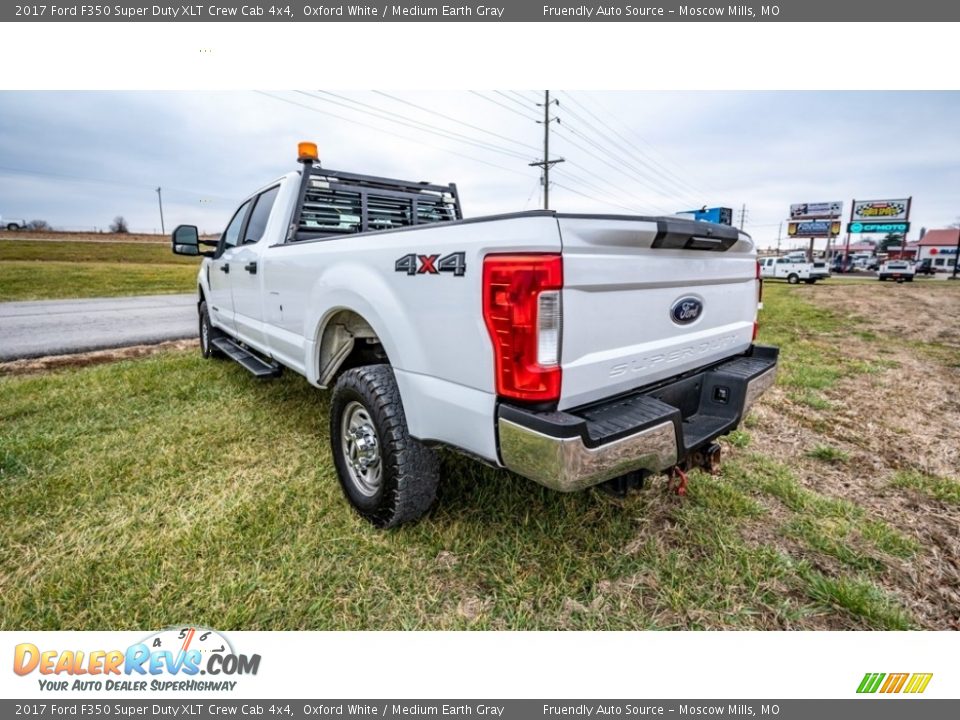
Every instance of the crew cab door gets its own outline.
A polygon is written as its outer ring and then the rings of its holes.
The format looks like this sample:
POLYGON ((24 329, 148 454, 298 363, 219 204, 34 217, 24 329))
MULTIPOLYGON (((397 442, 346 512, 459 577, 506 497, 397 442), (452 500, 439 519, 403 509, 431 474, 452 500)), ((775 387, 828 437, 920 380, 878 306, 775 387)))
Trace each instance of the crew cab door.
POLYGON ((215 257, 211 260, 208 281, 210 292, 208 307, 213 324, 224 329, 232 335, 236 332, 231 277, 243 271, 235 256, 241 234, 252 200, 247 200, 238 208, 221 237, 215 257))
POLYGON ((261 259, 264 235, 280 186, 276 185, 254 196, 250 210, 239 235, 242 239, 233 253, 233 258, 236 268, 231 268, 230 279, 234 311, 234 319, 237 337, 259 349, 265 349, 267 344, 263 326, 263 269, 261 259))

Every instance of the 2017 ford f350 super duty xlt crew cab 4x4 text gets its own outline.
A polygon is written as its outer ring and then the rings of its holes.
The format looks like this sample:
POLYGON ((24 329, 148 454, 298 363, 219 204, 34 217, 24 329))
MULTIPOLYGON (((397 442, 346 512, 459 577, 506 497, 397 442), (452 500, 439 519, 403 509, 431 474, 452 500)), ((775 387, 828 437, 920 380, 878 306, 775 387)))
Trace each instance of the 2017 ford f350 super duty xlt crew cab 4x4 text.
POLYGON ((633 484, 646 474, 715 464, 720 454, 716 439, 734 429, 756 398, 774 382, 778 350, 753 344, 761 286, 753 240, 734 228, 675 217, 578 215, 543 210, 463 220, 456 186, 401 181, 325 169, 317 162, 315 145, 301 144, 301 168, 263 187, 242 202, 217 242, 200 240, 196 226, 179 226, 172 235, 174 253, 204 256, 198 278, 201 348, 204 356, 227 355, 256 375, 267 378, 288 367, 319 388, 332 388, 329 436, 336 468, 345 496, 361 515, 382 528, 420 517, 433 503, 440 475, 434 447, 445 446, 565 492, 604 483, 633 484))

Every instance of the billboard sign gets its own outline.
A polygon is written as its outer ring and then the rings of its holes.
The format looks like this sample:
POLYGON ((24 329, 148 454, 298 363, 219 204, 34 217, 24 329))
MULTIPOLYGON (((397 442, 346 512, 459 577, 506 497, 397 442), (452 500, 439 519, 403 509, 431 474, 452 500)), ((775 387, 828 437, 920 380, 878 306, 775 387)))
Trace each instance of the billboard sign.
POLYGON ((849 223, 847 227, 847 232, 854 234, 871 233, 908 233, 910 226, 910 222, 858 222, 849 223))
POLYGON ((841 230, 841 222, 828 220, 813 220, 809 221, 788 222, 788 236, 792 237, 809 238, 820 238, 835 237, 839 235, 841 230))
POLYGON ((859 201, 854 201, 851 221, 905 221, 909 219, 910 201, 907 197, 902 199, 859 201))
POLYGON ((843 205, 842 201, 834 201, 830 202, 820 202, 792 204, 790 207, 790 220, 838 218, 841 214, 843 205))

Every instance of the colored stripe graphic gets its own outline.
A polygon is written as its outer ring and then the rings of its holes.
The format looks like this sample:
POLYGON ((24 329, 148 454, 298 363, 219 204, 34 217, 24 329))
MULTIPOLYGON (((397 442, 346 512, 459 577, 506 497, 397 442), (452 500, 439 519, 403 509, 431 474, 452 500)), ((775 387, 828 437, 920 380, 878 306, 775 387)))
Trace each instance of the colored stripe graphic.
POLYGON ((870 673, 866 673, 857 690, 857 693, 875 693, 885 675, 884 673, 870 673))
POLYGON ((871 673, 867 672, 864 676, 856 691, 860 694, 870 694, 874 693, 889 694, 905 693, 916 694, 923 693, 932 679, 933 673, 892 673, 888 675, 883 673, 871 673))
POLYGON ((881 693, 899 693, 903 686, 909 676, 909 673, 890 673, 880 690, 881 693))
POLYGON ((914 673, 904 692, 907 693, 923 693, 932 678, 932 673, 914 673))

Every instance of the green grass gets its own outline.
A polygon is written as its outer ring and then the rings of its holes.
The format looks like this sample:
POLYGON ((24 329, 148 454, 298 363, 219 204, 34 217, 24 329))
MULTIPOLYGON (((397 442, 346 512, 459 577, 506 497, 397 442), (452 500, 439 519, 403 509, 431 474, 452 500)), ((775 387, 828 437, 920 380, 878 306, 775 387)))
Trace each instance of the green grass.
POLYGON ((895 474, 891 484, 896 487, 907 488, 944 502, 954 504, 960 504, 960 482, 953 479, 928 475, 917 471, 903 471, 895 474))
POLYGON ((143 243, 105 243, 60 241, 0 241, 0 301, 31 300, 190 292, 195 289, 198 259, 173 255, 167 245, 143 243))
MULTIPOLYGON (((687 496, 673 495, 663 477, 651 478, 645 490, 620 501, 595 491, 565 495, 445 452, 439 503, 423 521, 387 533, 374 530, 350 511, 338 488, 327 445, 327 397, 291 372, 271 382, 257 382, 232 362, 202 361, 195 352, 164 352, 146 359, 28 376, 0 377, 0 629, 140 629, 189 622, 227 629, 760 629, 810 627, 904 629, 918 624, 884 584, 890 582, 889 562, 908 560, 920 551, 916 542, 854 502, 815 492, 802 484, 793 469, 757 452, 751 436, 762 431, 764 414, 756 411, 727 440, 731 450, 719 478, 694 471, 687 496)), ((767 291, 766 325, 792 367, 837 329, 832 320, 815 319, 806 334, 792 316, 808 312, 785 287, 767 291)), ((70 267, 98 267, 96 262, 64 263, 70 267)))
POLYGON ((17 261, 0 262, 0 301, 32 300, 191 292, 196 288, 197 267, 180 264, 84 263, 17 261))
POLYGON ((849 453, 843 450, 827 445, 819 445, 808 452, 808 456, 826 463, 833 464, 846 464, 849 460, 849 453))
POLYGON ((15 261, 109 263, 172 264, 190 265, 195 267, 198 263, 197 258, 172 254, 169 243, 122 242, 44 241, 15 240, 17 241, 0 241, 0 262, 15 261))

